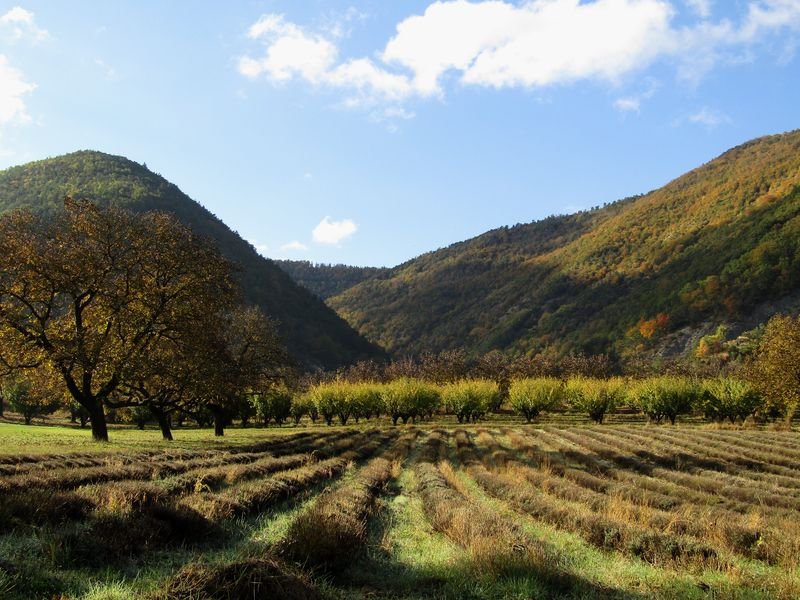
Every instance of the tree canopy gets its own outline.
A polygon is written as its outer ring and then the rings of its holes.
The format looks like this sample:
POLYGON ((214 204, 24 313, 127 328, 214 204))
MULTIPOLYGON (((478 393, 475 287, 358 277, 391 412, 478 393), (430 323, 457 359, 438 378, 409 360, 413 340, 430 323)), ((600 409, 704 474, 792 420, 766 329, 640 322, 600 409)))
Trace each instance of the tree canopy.
POLYGON ((229 265, 213 246, 165 213, 152 212, 137 214, 118 208, 100 209, 90 202, 65 199, 65 211, 48 217, 17 210, 0 218, 0 360, 7 369, 36 369, 49 371, 59 378, 74 400, 88 412, 95 440, 108 440, 104 407, 130 405, 139 402, 133 395, 118 393, 149 377, 152 382, 154 357, 172 357, 166 364, 175 370, 201 338, 200 334, 215 327, 222 311, 232 308, 236 298, 229 265))

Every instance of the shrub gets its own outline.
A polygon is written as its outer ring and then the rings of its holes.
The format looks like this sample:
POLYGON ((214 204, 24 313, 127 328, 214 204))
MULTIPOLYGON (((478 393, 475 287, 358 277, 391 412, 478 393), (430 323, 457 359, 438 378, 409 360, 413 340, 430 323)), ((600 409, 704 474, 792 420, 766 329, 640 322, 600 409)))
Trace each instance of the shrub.
POLYGON ((726 419, 733 423, 738 419, 744 420, 756 412, 762 405, 761 397, 755 388, 749 383, 744 381, 726 377, 708 380, 703 383, 703 392, 699 399, 706 417, 719 423, 726 419))
POLYGON ((512 382, 509 389, 509 399, 513 409, 526 418, 528 423, 532 422, 541 412, 555 409, 562 401, 564 397, 564 384, 556 378, 527 378, 518 380, 512 382))
POLYGON ((692 409, 698 396, 698 386, 690 380, 678 377, 663 376, 646 379, 631 383, 628 390, 628 397, 632 406, 642 411, 651 421, 660 422, 666 417, 674 425, 678 415, 689 413, 692 409))
POLYGON ((574 408, 587 413, 592 420, 599 424, 603 422, 606 414, 616 408, 622 396, 623 384, 622 380, 618 378, 604 379, 596 379, 579 376, 570 378, 566 385, 566 396, 574 408))
POLYGON ((460 423, 474 421, 484 416, 495 404, 500 394, 499 386, 494 381, 478 379, 474 380, 464 380, 444 386, 441 393, 443 401, 447 411, 455 415, 460 423))

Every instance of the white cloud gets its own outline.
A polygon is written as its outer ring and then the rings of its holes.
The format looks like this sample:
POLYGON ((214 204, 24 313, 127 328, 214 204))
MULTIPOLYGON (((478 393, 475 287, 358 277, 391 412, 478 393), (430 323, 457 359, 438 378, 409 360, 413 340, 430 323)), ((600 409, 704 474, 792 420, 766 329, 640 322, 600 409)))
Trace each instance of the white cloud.
POLYGON ((398 25, 396 34, 387 45, 382 58, 413 70, 415 85, 424 94, 441 94, 440 79, 449 70, 460 71, 462 83, 494 87, 540 87, 588 78, 614 79, 651 61, 656 53, 660 39, 667 34, 673 10, 665 0, 600 0, 583 4, 576 0, 541 0, 516 6, 502 1, 469 2, 456 0, 431 4, 423 15, 409 18, 398 25))
POLYGON ((643 102, 654 96, 660 85, 657 80, 651 78, 646 81, 647 86, 644 90, 636 94, 616 99, 613 104, 614 108, 623 113, 630 112, 634 112, 639 113, 643 102))
MULTIPOLYGON (((246 36, 264 46, 260 52, 239 58, 238 69, 242 75, 254 79, 264 76, 275 84, 295 79, 345 92, 344 107, 369 109, 374 115, 376 106, 400 107, 411 98, 444 97, 448 81, 455 80, 466 86, 534 89, 595 79, 615 83, 661 60, 677 65, 680 77, 696 80, 721 61, 735 65, 761 41, 772 41, 780 31, 800 30, 800 0, 749 0, 740 19, 711 21, 712 0, 683 0, 696 18, 692 23, 676 25, 677 0, 530 0, 514 3, 507 0, 441 0, 430 3, 422 14, 403 19, 383 49, 371 57, 341 57, 337 32, 313 32, 286 20, 282 15, 264 15, 249 28, 246 36)), ((639 94, 620 98, 615 104, 622 111, 638 110, 646 96, 639 94)))
POLYGON ((351 236, 357 231, 358 227, 356 223, 349 219, 345 219, 338 221, 334 221, 327 215, 312 231, 312 237, 315 242, 322 244, 337 244, 351 236))
POLYGON ((309 34, 295 24, 285 21, 281 15, 264 15, 249 28, 247 35, 250 39, 264 41, 267 46, 265 55, 260 60, 245 56, 239 60, 239 73, 253 79, 265 73, 272 81, 286 81, 297 75, 312 83, 320 83, 323 77, 332 66, 337 56, 337 49, 335 45, 321 36, 309 34))
POLYGON ((640 112, 641 101, 639 97, 624 97, 622 98, 618 98, 614 103, 614 107, 621 112, 640 112))
POLYGON ((298 240, 294 240, 290 242, 281 246, 280 249, 284 251, 304 251, 309 250, 307 246, 298 240))
POLYGON ((31 119, 28 114, 25 103, 25 96, 34 90, 37 86, 26 81, 22 73, 10 65, 6 57, 0 53, 0 125, 11 123, 29 123, 31 119))
POLYGON ((414 91, 407 76, 392 73, 379 67, 369 58, 359 58, 337 63, 338 49, 334 43, 320 34, 310 33, 295 24, 286 21, 283 16, 274 14, 263 16, 248 29, 247 37, 265 44, 265 52, 259 59, 248 56, 240 57, 238 64, 239 73, 253 80, 264 75, 275 84, 298 77, 313 85, 347 89, 352 95, 344 102, 349 108, 374 104, 378 99, 392 101, 406 99, 414 91))
POLYGON ((12 41, 17 41, 23 39, 27 39, 34 42, 43 41, 49 37, 47 30, 41 28, 36 25, 34 13, 16 5, 0 17, 0 33, 12 41))
POLYGON ((707 18, 711 16, 712 8, 712 0, 684 0, 685 4, 697 15, 702 18, 707 18))
POLYGON ((691 123, 705 126, 709 128, 714 128, 723 124, 727 124, 732 122, 731 118, 723 112, 705 107, 704 107, 697 112, 688 116, 687 121, 691 123))
POLYGON ((256 240, 247 240, 254 248, 259 254, 266 257, 270 250, 269 245, 263 244, 256 240))

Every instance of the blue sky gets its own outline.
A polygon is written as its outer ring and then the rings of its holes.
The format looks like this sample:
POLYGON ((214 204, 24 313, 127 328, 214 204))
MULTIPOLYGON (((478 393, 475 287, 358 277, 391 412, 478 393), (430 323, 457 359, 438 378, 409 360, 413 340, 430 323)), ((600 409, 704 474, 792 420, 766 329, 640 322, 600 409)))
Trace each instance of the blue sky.
POLYGON ((0 2, 0 168, 82 149, 96 149, 145 162, 221 218, 268 256, 365 265, 391 265, 493 228, 586 208, 656 188, 749 138, 800 128, 800 0, 622 0, 454 1, 316 0, 217 2, 182 1, 44 2, 0 2))

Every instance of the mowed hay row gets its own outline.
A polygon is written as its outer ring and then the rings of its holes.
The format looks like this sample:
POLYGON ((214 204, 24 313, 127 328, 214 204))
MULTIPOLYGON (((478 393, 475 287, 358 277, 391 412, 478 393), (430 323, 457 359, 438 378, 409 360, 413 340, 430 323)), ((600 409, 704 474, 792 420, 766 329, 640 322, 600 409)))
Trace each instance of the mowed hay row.
POLYGON ((329 573, 338 573, 350 563, 354 555, 363 545, 366 540, 368 521, 374 509, 376 497, 388 482, 399 474, 400 466, 418 436, 417 430, 403 435, 389 448, 357 471, 352 478, 324 492, 312 507, 298 516, 293 522, 286 537, 280 544, 280 553, 287 558, 313 569, 321 569, 329 573))
POLYGON ((548 492, 558 483, 556 479, 550 481, 539 472, 515 460, 497 447, 493 448, 493 454, 478 451, 465 432, 460 432, 456 438, 460 460, 465 464, 467 472, 479 486, 492 496, 535 518, 580 535, 589 543, 601 549, 617 551, 629 556, 638 557, 652 564, 663 564, 696 565, 701 567, 719 566, 718 552, 710 546, 687 537, 655 531, 596 512, 577 498, 566 500, 548 492), (533 476, 533 482, 528 478, 529 474, 533 476))
POLYGON ((612 435, 622 443, 626 443, 630 446, 645 444, 646 451, 657 456, 658 460, 671 462, 662 462, 667 468, 700 469, 718 472, 723 475, 762 478, 766 475, 786 478, 790 481, 796 480, 797 472, 794 461, 773 457, 760 453, 748 456, 730 445, 712 441, 695 439, 691 432, 668 431, 657 428, 630 430, 620 428, 612 432, 604 431, 591 432, 596 435, 605 436, 612 435))
MULTIPOLYGON (((545 493, 563 500, 577 502, 608 518, 648 529, 695 538, 699 543, 709 545, 717 550, 787 567, 795 567, 800 557, 800 528, 795 518, 776 517, 763 514, 758 505, 753 505, 745 515, 720 508, 681 502, 666 510, 629 499, 642 500, 634 494, 622 492, 615 486, 610 486, 602 492, 578 487, 580 479, 576 483, 562 479, 546 466, 537 470, 516 464, 516 473, 545 493)), ((496 441, 489 441, 482 435, 478 438, 493 451, 491 456, 496 458, 499 453, 496 441)), ((633 475, 633 483, 644 478, 633 475)), ((506 459, 506 465, 513 463, 506 459)))
MULTIPOLYGON (((172 458, 172 454, 140 456, 135 462, 123 456, 100 466, 91 466, 83 468, 60 467, 49 470, 37 470, 18 475, 0 478, 0 496, 22 490, 40 489, 64 490, 97 483, 125 480, 149 480, 172 476, 200 469, 226 465, 247 463, 259 460, 265 456, 266 450, 256 452, 205 451, 201 453, 179 454, 174 455, 183 458, 176 460, 172 458)), ((304 448, 315 449, 317 444, 324 444, 327 438, 319 440, 310 438, 306 435, 287 441, 271 443, 272 455, 280 455, 304 448)), ((339 437, 344 434, 339 433, 334 436, 339 437)))
POLYGON ((354 436, 354 443, 350 449, 337 456, 309 464, 299 468, 277 473, 260 480, 250 481, 227 488, 218 493, 205 491, 184 496, 178 500, 178 505, 195 510, 210 520, 217 521, 254 513, 303 491, 323 480, 332 478, 342 473, 350 463, 368 458, 394 437, 396 433, 366 433, 354 436))
POLYGON ((323 597, 317 588, 301 570, 285 563, 274 557, 263 557, 246 559, 219 564, 190 563, 169 579, 164 586, 150 596, 147 600, 217 600, 321 600, 323 597))
POLYGON ((631 453, 652 467, 650 475, 655 474, 687 488, 716 496, 721 496, 751 506, 756 504, 770 507, 773 512, 787 514, 787 511, 800 511, 800 498, 793 495, 793 490, 785 490, 776 485, 768 485, 758 473, 753 477, 748 477, 748 472, 701 456, 691 455, 681 451, 683 447, 661 443, 657 441, 648 443, 648 438, 638 437, 629 442, 623 435, 618 438, 609 433, 592 431, 585 434, 608 444, 617 444, 620 451, 631 453), (719 469, 709 468, 713 465, 717 465, 719 469))
MULTIPOLYGON (((81 519, 95 511, 126 511, 140 503, 143 497, 158 498, 166 504, 165 495, 177 495, 195 489, 202 473, 219 469, 224 477, 231 471, 234 480, 244 475, 236 469, 249 461, 263 461, 258 470, 269 472, 300 466, 312 458, 311 454, 286 458, 261 454, 217 452, 212 458, 195 459, 173 464, 165 470, 170 473, 187 471, 183 474, 152 482, 150 477, 162 474, 164 470, 160 465, 148 472, 146 467, 133 471, 138 476, 125 479, 124 474, 130 474, 130 465, 88 477, 85 472, 70 474, 68 469, 54 473, 53 480, 68 488, 77 483, 83 482, 76 491, 62 491, 58 486, 46 487, 41 479, 36 480, 40 485, 24 486, 24 478, 11 490, 0 496, 0 530, 10 530, 23 526, 55 525, 81 519)), ((322 439, 303 437, 279 446, 273 445, 278 452, 301 448, 324 454, 342 442, 340 433, 322 439), (337 443, 326 445, 327 439, 338 439, 337 443)), ((348 447, 353 444, 348 440, 343 443, 348 447)))
MULTIPOLYGON (((681 447, 682 454, 697 457, 707 455, 717 462, 717 469, 732 477, 746 478, 762 484, 771 485, 781 489, 781 493, 789 493, 796 496, 800 495, 800 471, 798 471, 799 459, 792 459, 762 451, 752 452, 727 442, 708 439, 698 440, 689 438, 684 434, 676 432, 664 432, 656 431, 652 436, 667 448, 674 446, 681 447)), ((745 434, 754 435, 758 432, 745 432, 745 434)))
MULTIPOLYGON (((559 435, 552 431, 537 431, 535 440, 529 435, 510 430, 507 435, 512 447, 524 455, 526 464, 532 462, 536 468, 548 468, 555 473, 563 474, 579 485, 611 495, 615 495, 635 503, 665 510, 670 510, 685 505, 691 500, 693 494, 702 500, 705 495, 689 491, 688 494, 670 495, 676 490, 681 490, 680 486, 648 477, 635 468, 629 469, 629 465, 635 466, 639 459, 620 458, 624 465, 616 464, 601 447, 598 451, 584 447, 577 442, 559 435), (568 469, 563 466, 567 461, 574 467, 568 469), (542 445, 548 449, 542 451, 542 445)), ((613 451, 614 458, 618 455, 613 451)))
POLYGON ((444 452, 445 438, 434 431, 429 437, 414 467, 417 486, 426 516, 434 528, 467 550, 470 556, 473 568, 479 573, 490 576, 512 576, 516 574, 535 574, 543 579, 553 577, 548 557, 542 547, 532 542, 517 525, 504 519, 495 512, 485 510, 460 492, 448 482, 445 473, 451 471, 448 463, 434 464, 444 452))
POLYGON ((296 468, 323 458, 331 457, 352 447, 355 442, 351 433, 341 433, 332 436, 283 447, 248 463, 228 463, 209 469, 195 469, 179 475, 162 479, 157 483, 172 495, 177 495, 191 491, 215 491, 242 481, 263 477, 272 473, 296 468), (293 450, 300 451, 295 454, 282 454, 293 450))
POLYGON ((800 448, 789 446, 788 441, 768 437, 763 431, 734 431, 712 430, 703 430, 698 439, 712 441, 725 444, 743 451, 755 451, 771 455, 776 455, 791 460, 796 464, 800 463, 800 448))
MULTIPOLYGON (((664 494, 674 499, 675 503, 689 503, 719 507, 744 514, 750 514, 754 507, 753 503, 737 498, 725 496, 714 491, 700 489, 689 481, 690 475, 655 465, 646 458, 642 458, 635 453, 641 448, 633 445, 628 449, 615 445, 615 440, 595 437, 588 431, 584 433, 564 431, 551 432, 581 447, 584 451, 597 454, 623 471, 630 471, 641 476, 636 482, 644 488, 664 494)), ((778 511, 782 514, 792 514, 784 509, 778 511)), ((761 505, 762 509, 766 510, 770 508, 761 505)))

